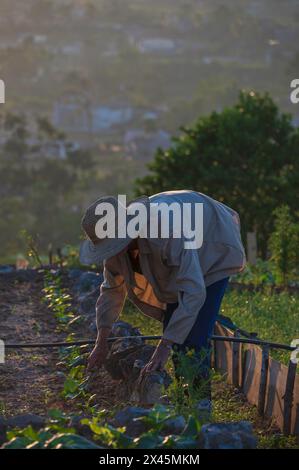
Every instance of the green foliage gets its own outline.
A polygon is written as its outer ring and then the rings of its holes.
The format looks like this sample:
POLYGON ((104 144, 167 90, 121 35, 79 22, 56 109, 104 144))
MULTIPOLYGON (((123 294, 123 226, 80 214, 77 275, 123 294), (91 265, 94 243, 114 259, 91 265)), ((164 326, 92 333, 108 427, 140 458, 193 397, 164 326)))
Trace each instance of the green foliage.
MULTIPOLYGON (((212 372, 208 371, 206 379, 201 379, 200 382, 195 380, 199 372, 204 366, 204 362, 209 351, 204 351, 199 355, 195 354, 195 350, 189 349, 186 354, 179 353, 175 353, 174 358, 176 365, 177 373, 172 382, 167 390, 167 395, 174 406, 177 413, 188 417, 192 413, 196 414, 196 406, 200 400, 207 398, 209 395, 209 384, 212 377, 212 372)), ((203 423, 208 416, 201 415, 201 420, 203 423)))
POLYGON ((80 264, 79 257, 79 251, 77 246, 69 245, 69 244, 64 246, 62 250, 63 262, 63 266, 69 268, 69 269, 74 268, 82 268, 82 265, 80 264))
MULTIPOLYGON (((273 293, 270 287, 262 292, 228 290, 225 295, 221 307, 221 314, 227 316, 233 320, 236 325, 250 332, 258 332, 260 338, 276 342, 280 342, 288 344, 295 338, 299 336, 298 326, 299 324, 299 295, 291 295, 287 292, 273 293)), ((127 303, 121 318, 130 322, 141 329, 142 334, 150 334, 157 335, 161 334, 161 326, 155 321, 146 318, 135 308, 127 303)), ((272 350, 270 355, 288 365, 289 354, 284 352, 272 350)), ((168 368, 172 373, 172 367, 170 363, 168 368)), ((178 388, 177 392, 179 395, 182 391, 178 388)))
POLYGON ((265 261, 258 258, 255 265, 247 264, 243 272, 234 276, 233 281, 239 282, 246 285, 250 284, 257 287, 268 286, 275 285, 277 281, 274 274, 274 270, 273 263, 269 260, 265 261))
POLYGON ((273 435, 260 436, 259 443, 259 448, 272 449, 298 449, 297 437, 295 436, 285 436, 281 434, 278 433, 273 435))
POLYGON ((289 206, 281 206, 274 211, 274 215, 275 219, 274 224, 274 230, 270 237, 269 246, 271 253, 271 259, 273 262, 274 269, 279 283, 286 285, 298 275, 299 253, 299 222, 294 220, 290 212, 289 206))
MULTIPOLYGON (((76 317, 71 310, 72 301, 71 296, 66 289, 62 287, 62 279, 58 272, 53 270, 44 272, 44 282, 45 286, 43 290, 44 294, 44 299, 47 303, 49 307, 53 312, 58 322, 59 328, 67 332, 73 324, 81 319, 80 315, 76 317)), ((61 394, 64 399, 70 399, 74 400, 80 398, 84 400, 88 409, 91 396, 86 390, 88 379, 86 376, 85 366, 80 364, 83 356, 80 347, 73 346, 62 348, 60 352, 61 362, 68 371, 61 394)), ((73 341, 73 335, 71 332, 67 337, 66 341, 73 341)))
POLYGON ((117 428, 117 429, 110 425, 106 424, 100 424, 97 417, 93 417, 91 420, 88 419, 84 419, 80 422, 89 426, 91 430, 94 434, 94 438, 98 440, 106 446, 110 448, 120 449, 129 448, 134 440, 125 435, 125 428, 117 428))
POLYGON ((175 411, 169 407, 161 405, 155 405, 151 410, 148 416, 137 418, 139 420, 144 422, 148 429, 138 437, 133 439, 125 434, 126 428, 115 428, 109 424, 103 423, 101 414, 90 419, 87 418, 82 420, 82 424, 88 425, 94 434, 94 440, 99 440, 105 447, 119 449, 131 448, 136 449, 175 448, 179 449, 188 448, 195 448, 197 444, 198 435, 200 431, 200 422, 194 417, 188 414, 188 421, 186 426, 182 433, 176 436, 169 434, 165 436, 164 430, 166 422, 170 418, 175 417, 175 411))
POLYGON ((39 432, 35 431, 30 425, 22 430, 17 430, 8 432, 7 435, 8 442, 4 446, 5 449, 17 449, 28 448, 33 446, 36 448, 41 448, 46 441, 52 437, 51 432, 42 430, 44 431, 39 432))
POLYGON ((38 246, 37 240, 30 234, 25 230, 21 230, 20 235, 22 236, 26 243, 28 251, 28 256, 33 259, 34 263, 39 266, 42 267, 42 263, 41 259, 39 255, 38 246))
POLYGON ((209 116, 199 118, 193 126, 182 128, 182 135, 173 139, 173 146, 168 151, 158 150, 154 159, 149 165, 149 174, 136 182, 136 194, 151 194, 174 189, 193 189, 207 194, 231 206, 240 213, 243 232, 257 230, 260 253, 266 255, 266 244, 273 226, 272 211, 282 203, 288 204, 291 210, 297 210, 298 204, 297 182, 299 177, 299 130, 292 126, 290 116, 280 113, 270 96, 252 92, 248 93, 242 92, 237 103, 233 107, 224 109, 221 113, 214 112, 209 116))
POLYGON ((48 413, 48 421, 46 426, 39 431, 34 430, 31 425, 23 429, 15 429, 7 432, 7 443, 5 444, 5 448, 13 449, 20 448, 44 448, 49 447, 53 448, 53 446, 48 444, 54 436, 58 435, 62 439, 63 436, 69 435, 74 436, 75 430, 68 425, 70 417, 58 409, 51 409, 48 413))
MULTIPOLYGON (((251 292, 247 291, 239 292, 231 289, 224 297, 221 308, 221 313, 226 316, 230 317, 239 327, 251 332, 257 332, 261 339, 290 344, 293 339, 298 337, 299 333, 299 299, 298 295, 291 295, 286 292, 277 293, 265 292, 251 292)), ((278 350, 271 350, 271 356, 286 364, 289 362, 289 353, 278 350)))
POLYGON ((199 433, 201 428, 201 424, 196 417, 192 415, 192 410, 190 409, 187 418, 187 424, 183 431, 179 435, 165 434, 163 431, 166 423, 169 418, 174 418, 176 415, 176 411, 172 408, 160 405, 156 405, 147 417, 139 418, 141 420, 145 422, 148 426, 148 430, 139 437, 134 440, 132 447, 135 448, 144 448, 148 449, 161 448, 174 448, 172 449, 196 448, 199 433))
POLYGON ((0 225, 0 257, 27 248, 28 238, 24 241, 22 230, 39 237, 41 251, 45 251, 51 242, 56 246, 62 246, 67 240, 78 241, 80 222, 80 214, 77 210, 80 199, 77 194, 78 189, 83 191, 89 183, 86 173, 86 166, 91 173, 94 165, 89 152, 80 152, 73 150, 70 142, 44 118, 39 117, 34 121, 29 123, 23 115, 8 113, 0 116, 0 131, 4 138, 0 151, 0 186, 1 190, 0 225), (65 159, 54 153, 57 143, 65 146, 65 159), (54 155, 48 153, 48 147, 53 148, 54 155))
POLYGON ((86 394, 85 392, 85 388, 87 384, 88 379, 85 375, 85 367, 80 365, 71 368, 66 379, 64 383, 64 387, 62 392, 62 396, 67 399, 72 399, 80 397, 84 399, 86 394))
POLYGON ((71 310, 71 297, 65 288, 62 287, 62 283, 61 278, 55 271, 46 271, 44 274, 44 287, 43 292, 45 301, 53 312, 61 327, 63 328, 70 324, 70 322, 74 323, 75 318, 78 322, 79 317, 75 317, 74 313, 71 310))
POLYGON ((94 443, 79 435, 75 434, 71 428, 63 432, 53 433, 55 430, 50 426, 38 432, 33 430, 31 426, 29 426, 22 430, 10 432, 8 434, 8 442, 2 448, 9 449, 24 449, 22 448, 31 449, 98 449, 99 447, 94 443))

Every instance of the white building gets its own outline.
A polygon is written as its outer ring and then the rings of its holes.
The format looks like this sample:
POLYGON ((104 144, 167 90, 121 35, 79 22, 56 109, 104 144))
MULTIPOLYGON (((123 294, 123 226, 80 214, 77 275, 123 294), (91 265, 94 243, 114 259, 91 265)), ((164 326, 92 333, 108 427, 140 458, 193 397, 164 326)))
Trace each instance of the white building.
POLYGON ((162 38, 149 38, 151 39, 146 39, 140 40, 137 44, 138 49, 142 53, 163 53, 167 54, 175 52, 176 48, 176 45, 174 41, 170 39, 162 38))

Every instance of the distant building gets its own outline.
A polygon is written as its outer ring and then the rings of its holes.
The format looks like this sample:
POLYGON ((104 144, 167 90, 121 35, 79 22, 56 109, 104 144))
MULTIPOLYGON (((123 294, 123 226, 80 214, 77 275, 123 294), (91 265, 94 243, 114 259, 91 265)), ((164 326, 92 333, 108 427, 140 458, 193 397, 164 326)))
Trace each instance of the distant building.
POLYGON ((82 108, 79 103, 61 103, 55 102, 52 115, 52 123, 56 128, 60 129, 65 132, 76 133, 83 132, 88 132, 90 129, 90 119, 87 110, 82 108))
POLYGON ((171 143, 171 139, 170 134, 162 130, 158 130, 154 132, 147 132, 141 129, 133 129, 126 132, 124 138, 124 145, 126 154, 130 156, 137 157, 141 159, 147 159, 152 157, 155 153, 158 148, 166 149, 170 147, 171 143))
POLYGON ((51 158, 66 159, 68 151, 74 151, 79 149, 80 147, 78 143, 70 143, 58 140, 54 141, 45 142, 42 146, 40 153, 44 156, 48 158, 51 158))
POLYGON ((81 43, 77 42, 76 43, 64 45, 61 48, 61 52, 66 55, 71 55, 73 56, 80 55, 82 48, 81 43))
POLYGON ((122 125, 130 122, 134 114, 133 108, 129 106, 94 106, 89 109, 79 104, 81 103, 60 103, 56 102, 53 109, 52 122, 54 126, 66 132, 73 133, 97 133, 107 131, 118 125, 122 125))
POLYGON ((133 109, 130 107, 118 107, 98 106, 92 110, 92 126, 93 132, 97 132, 103 130, 109 130, 112 126, 122 124, 128 123, 133 117, 133 109))
POLYGON ((236 56, 203 56, 202 59, 202 63, 206 65, 216 64, 223 64, 221 65, 231 64, 235 63, 246 64, 250 62, 250 59, 243 56, 244 57, 236 56))
POLYGON ((47 43, 47 39, 48 39, 46 35, 34 35, 33 38, 33 42, 36 44, 45 44, 47 43))
POLYGON ((150 39, 144 39, 140 40, 137 44, 137 47, 141 53, 167 53, 167 54, 175 52, 176 48, 176 42, 170 39, 158 38, 152 38, 150 39))

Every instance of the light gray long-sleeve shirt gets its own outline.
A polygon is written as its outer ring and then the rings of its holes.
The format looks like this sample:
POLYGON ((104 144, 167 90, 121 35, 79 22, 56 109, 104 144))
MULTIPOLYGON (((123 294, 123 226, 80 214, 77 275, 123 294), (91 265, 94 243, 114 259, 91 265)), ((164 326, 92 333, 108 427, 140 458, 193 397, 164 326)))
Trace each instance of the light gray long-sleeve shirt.
POLYGON ((203 242, 201 247, 196 249, 186 249, 184 243, 184 237, 176 238, 138 238, 139 260, 142 274, 133 271, 128 254, 122 253, 104 261, 104 278, 96 308, 98 328, 105 327, 111 327, 121 312, 127 296, 144 314, 162 321, 167 303, 178 302, 178 306, 174 312, 163 335, 167 339, 180 344, 184 342, 193 326, 206 297, 206 287, 219 280, 238 272, 242 271, 245 265, 245 254, 241 239, 239 217, 236 212, 223 204, 203 194, 193 191, 171 191, 151 196, 148 201, 155 203, 165 202, 169 205, 173 202, 184 203, 203 203, 203 242))

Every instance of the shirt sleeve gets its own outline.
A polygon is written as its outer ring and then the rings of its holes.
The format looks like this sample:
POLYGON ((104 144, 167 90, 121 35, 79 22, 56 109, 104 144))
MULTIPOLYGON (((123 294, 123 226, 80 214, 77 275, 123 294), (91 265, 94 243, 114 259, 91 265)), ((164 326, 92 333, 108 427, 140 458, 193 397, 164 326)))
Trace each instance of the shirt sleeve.
POLYGON ((202 270, 200 264, 197 250, 181 248, 179 256, 177 250, 175 256, 179 261, 177 277, 178 297, 178 306, 173 313, 169 322, 164 332, 163 337, 176 343, 180 344, 184 343, 194 324, 199 312, 205 301, 206 295, 206 290, 202 270))
POLYGON ((103 272, 104 280, 100 289, 100 295, 96 304, 96 318, 97 328, 112 327, 113 323, 117 320, 123 308, 127 293, 125 283, 123 276, 117 273, 112 273, 104 262, 104 268, 103 272))

